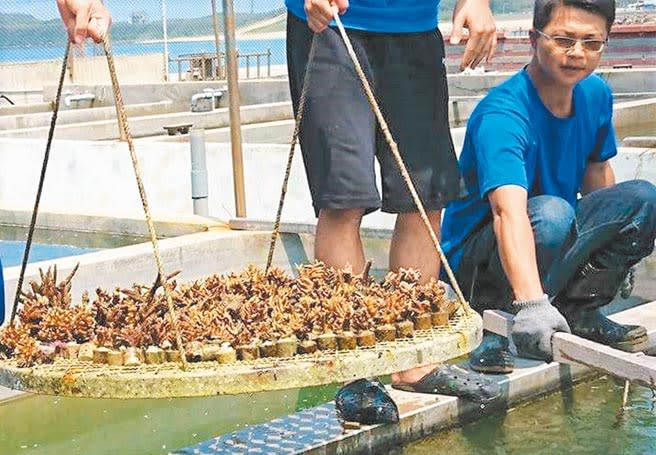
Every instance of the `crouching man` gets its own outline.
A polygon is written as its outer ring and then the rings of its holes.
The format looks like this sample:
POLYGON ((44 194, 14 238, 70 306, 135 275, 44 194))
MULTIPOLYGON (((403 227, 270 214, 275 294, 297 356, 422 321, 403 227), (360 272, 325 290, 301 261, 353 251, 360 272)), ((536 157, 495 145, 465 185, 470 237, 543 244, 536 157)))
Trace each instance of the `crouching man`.
MULTIPOLYGON (((621 325, 605 317, 599 310, 614 298, 630 267, 653 251, 656 228, 656 188, 649 182, 638 180, 617 183, 609 161, 617 152, 612 120, 612 94, 603 79, 591 74, 599 64, 615 14, 614 0, 536 0, 530 40, 534 53, 528 66, 485 96, 471 116, 459 162, 470 196, 448 206, 442 228, 443 243, 461 285, 476 310, 501 309, 515 313, 512 337, 521 356, 546 360, 552 360, 551 337, 555 331, 564 331, 625 350, 647 339, 644 327, 621 325)), ((508 373, 514 368, 506 339, 486 333, 483 342, 470 356, 471 368, 481 372, 508 373)))

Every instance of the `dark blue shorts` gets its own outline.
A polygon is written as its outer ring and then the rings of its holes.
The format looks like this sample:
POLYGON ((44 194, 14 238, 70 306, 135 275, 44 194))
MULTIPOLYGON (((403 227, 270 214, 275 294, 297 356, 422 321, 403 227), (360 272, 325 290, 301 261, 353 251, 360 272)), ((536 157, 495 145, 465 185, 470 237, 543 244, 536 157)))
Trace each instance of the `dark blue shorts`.
MULTIPOLYGON (((366 213, 379 209, 393 213, 413 212, 417 210, 367 99, 339 32, 330 28, 317 36, 314 61, 310 65, 310 78, 300 135, 300 142, 315 213, 324 208, 337 209, 364 208, 366 213), (375 169, 376 158, 380 166, 382 201, 377 184, 375 169)), ((427 210, 437 210, 462 195, 462 185, 448 123, 448 98, 443 39, 438 29, 422 33, 384 34, 350 30, 348 34, 423 204, 427 210)), ((313 33, 305 22, 288 13, 287 30, 287 56, 293 105, 296 113, 313 33)))

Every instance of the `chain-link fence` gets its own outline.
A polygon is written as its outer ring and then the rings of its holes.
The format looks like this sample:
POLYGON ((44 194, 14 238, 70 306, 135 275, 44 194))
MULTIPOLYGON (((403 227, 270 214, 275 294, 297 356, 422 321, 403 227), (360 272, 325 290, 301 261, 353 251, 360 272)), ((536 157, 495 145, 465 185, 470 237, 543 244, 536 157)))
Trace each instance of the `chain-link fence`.
MULTIPOLYGON (((112 47, 114 55, 122 58, 125 71, 120 75, 123 83, 225 79, 225 49, 223 0, 104 0, 113 14, 112 47)), ((52 84, 66 44, 66 34, 58 14, 55 0, 1 0, 0 5, 0 91, 23 90, 40 90, 44 84, 52 84)), ((283 0, 231 0, 233 5, 239 75, 241 79, 286 75, 285 29, 286 12, 283 0)), ((530 27, 533 0, 494 0, 492 4, 500 34, 497 58, 487 69, 515 70, 529 62, 531 50, 527 32, 530 27)), ((654 38, 646 39, 642 30, 622 35, 629 39, 617 40, 614 35, 601 63, 606 66, 622 64, 641 65, 654 64, 654 38)), ((94 74, 91 63, 102 64, 102 48, 89 42, 81 46, 74 46, 70 82, 92 82, 93 77, 83 78, 85 74, 94 74)), ((464 45, 450 46, 447 41, 447 62, 450 71, 457 71, 464 45)), ((641 14, 653 22, 653 14, 638 11, 628 12, 618 9, 618 23, 645 21, 641 14)), ((448 37, 451 12, 456 0, 442 0, 440 17, 444 23, 441 31, 448 37)))
MULTIPOLYGON (((113 54, 117 56, 144 56, 144 59, 136 61, 140 66, 158 62, 161 80, 205 80, 225 77, 225 52, 223 2, 219 0, 146 0, 139 2, 128 0, 104 0, 114 17, 111 34, 113 54)), ((0 4, 0 65, 23 65, 49 61, 61 61, 68 38, 58 14, 55 0, 3 0, 0 4)), ((234 0, 233 6, 240 78, 266 77, 285 74, 285 34, 286 12, 283 0, 234 0)), ((83 45, 74 47, 72 55, 77 62, 102 55, 102 47, 89 41, 83 45)), ((0 80, 0 89, 7 85, 9 77, 0 80)))

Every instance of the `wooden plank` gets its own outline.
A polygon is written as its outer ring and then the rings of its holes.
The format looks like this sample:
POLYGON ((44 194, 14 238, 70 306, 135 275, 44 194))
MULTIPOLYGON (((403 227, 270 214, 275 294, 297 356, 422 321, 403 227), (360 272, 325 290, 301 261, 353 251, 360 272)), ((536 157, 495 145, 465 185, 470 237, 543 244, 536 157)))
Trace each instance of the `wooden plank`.
MULTIPOLYGON (((650 348, 656 347, 656 301, 651 301, 622 311, 616 314, 608 315, 609 318, 619 323, 626 324, 641 324, 646 328, 649 339, 647 346, 650 348)), ((486 310, 483 316, 484 324, 484 328, 490 331, 506 337, 510 334, 512 323, 512 315, 506 312, 497 310, 486 310)))
POLYGON ((511 332, 513 315, 504 311, 496 310, 485 310, 483 315, 484 327, 487 330, 507 338, 511 332))
POLYGON ((569 363, 573 362, 588 366, 615 376, 656 389, 656 357, 647 356, 642 353, 628 353, 571 334, 558 332, 554 336, 552 341, 554 361, 569 363))
MULTIPOLYGON (((644 353, 630 353, 622 351, 567 333, 557 332, 552 339, 555 362, 574 363, 587 366, 652 388, 656 387, 656 358, 644 355, 644 353)), ((510 334, 512 323, 512 315, 501 311, 484 311, 484 327, 490 331, 506 337, 510 334)), ((622 315, 629 319, 637 315, 631 313, 652 314, 656 309, 656 301, 622 312, 630 314, 622 315)), ((646 327, 650 341, 644 345, 644 349, 653 348, 656 325, 651 324, 646 327)))

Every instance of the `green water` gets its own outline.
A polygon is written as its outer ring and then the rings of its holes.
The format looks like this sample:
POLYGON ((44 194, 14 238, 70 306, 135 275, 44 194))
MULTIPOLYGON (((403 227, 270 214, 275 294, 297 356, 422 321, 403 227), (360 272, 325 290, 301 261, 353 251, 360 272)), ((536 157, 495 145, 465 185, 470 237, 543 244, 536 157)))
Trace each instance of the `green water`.
POLYGON ((499 455, 524 454, 537 455, 566 454, 651 455, 656 454, 656 401, 649 389, 639 387, 631 388, 628 405, 622 416, 617 415, 622 403, 623 385, 605 376, 591 382, 577 385, 572 389, 550 395, 535 402, 510 409, 503 415, 488 416, 459 428, 441 432, 409 445, 396 452, 405 455, 426 455, 430 454, 467 455, 490 454, 499 455))
MULTIPOLYGON (((33 242, 45 244, 67 245, 81 248, 98 249, 103 249, 120 247, 150 241, 149 237, 136 235, 106 233, 48 229, 41 229, 37 228, 34 232, 33 237, 33 242)), ((21 226, 0 225, 0 240, 11 241, 26 241, 28 228, 21 226)))
POLYGON ((289 414, 331 400, 337 387, 324 387, 317 389, 290 390, 247 395, 198 398, 151 400, 109 400, 70 398, 47 396, 30 396, 0 404, 0 455, 24 454, 56 455, 61 454, 110 455, 165 454, 172 450, 195 444, 219 435, 289 414))
MULTIPOLYGON (((165 454, 172 450, 192 445, 216 436, 298 411, 333 399, 336 386, 237 396, 155 400, 101 400, 38 396, 32 396, 0 404, 0 454, 88 454, 165 454)), ((637 387, 631 389, 628 408, 618 417, 624 385, 603 377, 525 405, 510 409, 503 414, 490 415, 459 428, 441 432, 393 451, 394 454, 415 455, 447 453, 451 455, 488 454, 570 454, 647 455, 656 454, 656 402, 648 389, 637 387)))

